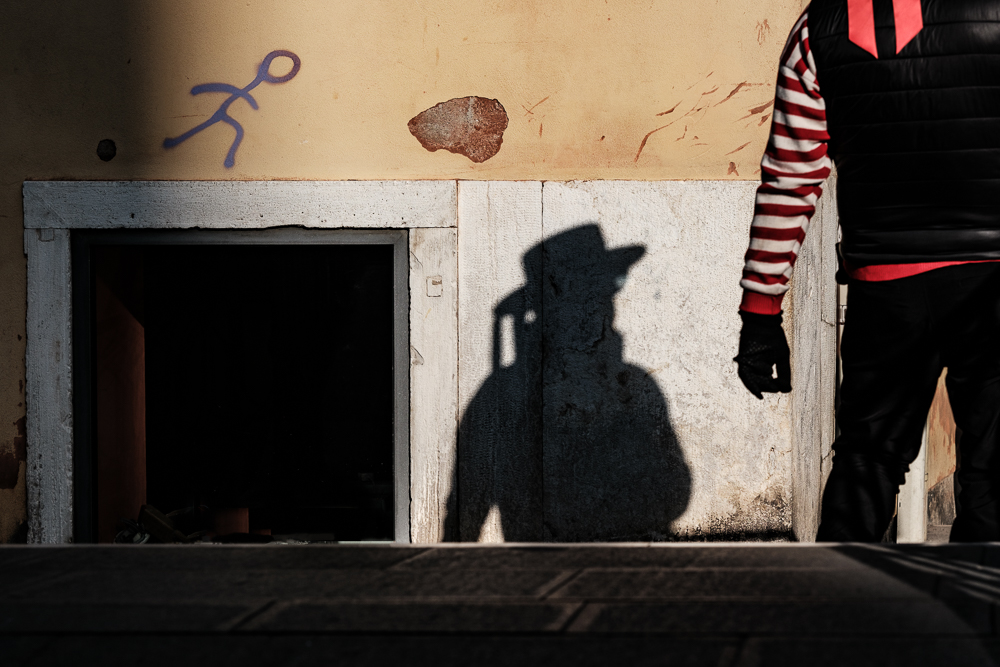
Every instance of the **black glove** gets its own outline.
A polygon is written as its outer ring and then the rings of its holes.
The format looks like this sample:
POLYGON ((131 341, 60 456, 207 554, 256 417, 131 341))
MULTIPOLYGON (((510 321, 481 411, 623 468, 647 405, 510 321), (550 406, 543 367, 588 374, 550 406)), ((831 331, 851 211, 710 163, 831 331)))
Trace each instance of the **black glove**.
POLYGON ((764 315, 739 311, 743 324, 740 336, 739 353, 733 360, 738 363, 738 376, 748 390, 759 399, 763 399, 763 393, 790 392, 792 388, 790 381, 790 352, 782 326, 782 314, 764 315), (775 366, 777 370, 777 378, 772 371, 775 366))

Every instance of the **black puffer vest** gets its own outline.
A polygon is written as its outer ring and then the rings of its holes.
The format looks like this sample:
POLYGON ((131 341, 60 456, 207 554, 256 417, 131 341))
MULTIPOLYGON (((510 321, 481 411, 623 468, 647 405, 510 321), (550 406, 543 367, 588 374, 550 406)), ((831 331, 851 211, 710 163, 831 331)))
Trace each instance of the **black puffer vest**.
POLYGON ((956 260, 1000 259, 1000 0, 923 0, 924 29, 896 55, 892 0, 874 0, 878 60, 848 39, 847 0, 815 0, 809 7, 808 28, 821 93, 826 102, 831 154, 837 168, 838 205, 845 257, 852 266, 956 260))

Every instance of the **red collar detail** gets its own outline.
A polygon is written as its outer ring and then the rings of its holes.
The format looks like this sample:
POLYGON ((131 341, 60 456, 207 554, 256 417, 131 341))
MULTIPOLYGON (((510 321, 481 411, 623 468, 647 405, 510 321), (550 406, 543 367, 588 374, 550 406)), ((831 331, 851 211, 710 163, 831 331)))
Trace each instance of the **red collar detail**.
MULTIPOLYGON (((873 4, 873 0, 847 0, 848 14, 849 40, 877 58, 878 54, 876 43, 873 4)), ((896 35, 896 53, 898 54, 923 28, 921 0, 893 0, 894 19, 896 35)))

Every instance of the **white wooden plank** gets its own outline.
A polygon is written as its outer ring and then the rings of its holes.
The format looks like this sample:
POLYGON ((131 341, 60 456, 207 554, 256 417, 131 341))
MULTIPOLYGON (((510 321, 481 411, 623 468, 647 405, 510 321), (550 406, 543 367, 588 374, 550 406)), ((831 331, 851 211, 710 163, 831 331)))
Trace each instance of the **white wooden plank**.
POLYGON ((157 181, 107 182, 68 181, 38 181, 24 183, 25 227, 91 229, 127 228, 131 229, 174 228, 253 229, 290 225, 314 228, 407 228, 456 226, 456 181, 157 181))
POLYGON ((410 254, 410 454, 411 540, 419 544, 445 541, 445 521, 449 511, 454 511, 454 498, 449 502, 453 464, 456 456, 458 406, 458 278, 457 233, 455 229, 414 229, 409 234, 410 254))
POLYGON ((29 543, 67 543, 73 540, 73 457, 71 281, 70 232, 66 230, 41 230, 29 229, 25 231, 28 276, 26 374, 27 430, 27 467, 29 543))

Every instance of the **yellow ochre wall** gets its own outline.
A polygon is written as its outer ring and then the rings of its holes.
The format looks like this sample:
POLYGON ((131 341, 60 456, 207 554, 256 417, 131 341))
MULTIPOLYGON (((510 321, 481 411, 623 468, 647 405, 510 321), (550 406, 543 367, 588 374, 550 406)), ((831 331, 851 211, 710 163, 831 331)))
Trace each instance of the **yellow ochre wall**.
MULTIPOLYGON (((777 60, 789 29, 807 3, 803 0, 271 0, 67 0, 5 3, 0 29, 0 364, 0 541, 24 540, 25 492, 23 453, 25 288, 21 186, 24 180, 69 179, 548 179, 755 179, 769 124, 777 60), (409 119, 439 102, 472 95, 498 99, 510 117, 500 154, 480 164, 447 151, 427 152, 406 128, 409 119), (285 84, 262 83, 253 92, 259 111, 239 99, 229 111, 247 132, 231 170, 222 165, 234 133, 221 123, 168 150, 161 144, 209 118, 226 96, 215 92, 192 97, 191 86, 211 82, 247 86, 266 54, 277 49, 291 50, 301 58, 301 71, 285 84), (94 151, 102 138, 116 141, 118 154, 111 162, 101 162, 94 151)), ((289 60, 278 59, 271 69, 276 75, 288 72, 289 60)))

